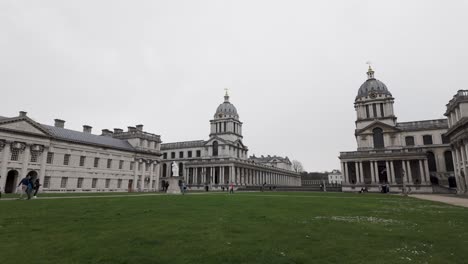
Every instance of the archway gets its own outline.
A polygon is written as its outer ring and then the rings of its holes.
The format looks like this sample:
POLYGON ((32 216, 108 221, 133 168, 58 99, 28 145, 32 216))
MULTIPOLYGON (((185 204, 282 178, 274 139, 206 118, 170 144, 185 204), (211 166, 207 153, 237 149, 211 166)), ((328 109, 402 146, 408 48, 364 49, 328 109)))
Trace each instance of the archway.
POLYGON ((19 179, 17 179, 18 177, 18 173, 16 170, 12 170, 8 172, 7 176, 4 191, 5 189, 5 193, 12 193, 15 191, 15 187, 17 182, 19 179))

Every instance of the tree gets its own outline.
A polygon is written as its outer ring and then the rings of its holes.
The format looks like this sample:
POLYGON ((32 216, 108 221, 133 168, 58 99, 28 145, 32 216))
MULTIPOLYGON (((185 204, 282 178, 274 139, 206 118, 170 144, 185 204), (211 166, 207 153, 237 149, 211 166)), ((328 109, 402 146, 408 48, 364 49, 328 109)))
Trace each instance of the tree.
POLYGON ((294 171, 300 173, 304 171, 304 170, 303 166, 301 162, 296 160, 293 160, 292 163, 292 167, 294 171))

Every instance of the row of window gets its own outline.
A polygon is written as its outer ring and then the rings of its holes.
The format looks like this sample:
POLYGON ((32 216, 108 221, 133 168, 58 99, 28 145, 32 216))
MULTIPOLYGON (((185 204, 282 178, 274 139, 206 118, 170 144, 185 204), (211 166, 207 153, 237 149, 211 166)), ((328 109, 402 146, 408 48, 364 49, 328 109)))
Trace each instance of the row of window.
MULTIPOLYGON (((61 179, 60 188, 65 188, 69 187, 68 184, 68 177, 62 177, 61 179)), ((44 188, 50 188, 50 184, 51 176, 45 176, 44 181, 44 188)), ((84 178, 78 178, 76 183, 76 187, 77 189, 81 189, 83 185, 84 178)), ((91 188, 96 188, 98 183, 99 178, 92 178, 92 181, 91 188)), ((105 188, 109 188, 111 179, 105 179, 105 188)), ((117 188, 121 188, 122 186, 122 179, 118 179, 117 182, 117 188)))
MULTIPOLYGON (((406 136, 405 138, 405 142, 406 146, 414 146, 415 144, 415 140, 414 136, 406 136)), ((433 140, 432 135, 424 135, 423 138, 423 144, 426 145, 431 145, 433 144, 433 140)), ((450 143, 448 138, 444 135, 441 135, 443 145, 444 144, 448 144, 450 143)))
MULTIPOLYGON (((193 156, 193 152, 191 151, 187 151, 187 158, 192 158, 193 156)), ((201 157, 201 150, 196 150, 196 157, 201 157)), ((171 152, 171 159, 175 159, 176 157, 176 152, 171 152)), ((180 151, 179 154, 179 158, 184 158, 184 151, 180 151)), ((163 153, 163 159, 167 159, 168 157, 167 153, 163 153)))
MULTIPOLYGON (((51 152, 48 152, 46 162, 48 164, 52 164, 54 159, 55 153, 51 152)), ((64 154, 63 162, 63 166, 64 165, 68 166, 70 163, 71 155, 69 154, 64 154)), ((80 168, 84 166, 87 158, 86 156, 80 156, 79 164, 80 168)), ((100 158, 96 157, 94 157, 94 161, 93 166, 96 168, 98 168, 100 164, 100 158)), ((113 160, 111 159, 107 159, 107 168, 112 168, 113 160)), ((124 164, 124 160, 119 160, 118 170, 119 169, 123 169, 124 164)), ((133 171, 134 162, 130 162, 129 169, 133 171)))

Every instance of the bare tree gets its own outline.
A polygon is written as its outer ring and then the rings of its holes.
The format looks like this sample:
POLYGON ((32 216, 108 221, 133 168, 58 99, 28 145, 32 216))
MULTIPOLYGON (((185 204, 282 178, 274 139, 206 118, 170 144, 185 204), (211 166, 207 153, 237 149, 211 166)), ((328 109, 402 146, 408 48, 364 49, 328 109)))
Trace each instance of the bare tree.
POLYGON ((294 171, 300 173, 304 171, 304 170, 303 166, 301 162, 296 160, 293 160, 292 163, 292 167, 294 171))

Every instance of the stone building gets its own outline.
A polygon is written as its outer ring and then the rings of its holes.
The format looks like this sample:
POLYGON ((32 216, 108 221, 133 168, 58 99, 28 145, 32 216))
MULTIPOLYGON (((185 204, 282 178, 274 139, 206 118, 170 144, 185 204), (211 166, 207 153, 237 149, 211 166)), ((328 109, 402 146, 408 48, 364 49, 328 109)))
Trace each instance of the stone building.
POLYGON ((341 185, 343 180, 342 173, 338 170, 333 170, 332 172, 328 174, 328 183, 330 184, 341 185))
POLYGON ((278 156, 274 155, 275 156, 269 156, 271 155, 265 156, 261 155, 260 157, 256 157, 255 155, 249 157, 249 161, 250 160, 256 163, 270 166, 284 169, 289 170, 293 170, 292 168, 292 164, 288 157, 283 158, 283 157, 278 156))
MULTIPOLYGON (((454 154, 453 156, 455 168, 450 163, 451 169, 455 171, 457 188, 458 193, 463 194, 467 192, 467 187, 468 179, 467 180, 468 155, 468 90, 459 90, 456 95, 454 95, 447 105, 447 109, 445 115, 448 119, 448 126, 449 128, 446 135, 454 154)), ((446 161, 452 157, 446 151, 446 161)))
POLYGON ((143 125, 131 127, 125 132, 121 129, 108 130, 104 128, 101 135, 92 134, 92 127, 84 125, 82 131, 76 131, 64 128, 65 121, 56 118, 53 126, 38 123, 27 116, 26 112, 20 112, 19 116, 10 118, 0 117, 0 187, 7 193, 15 192, 20 179, 28 175, 34 178, 39 178, 42 185, 41 189, 46 192, 77 191, 101 191, 154 190, 159 177, 160 149, 161 141, 160 136, 143 131, 143 125))
POLYGON ((374 78, 374 71, 369 67, 367 80, 360 87, 354 103, 357 117, 355 135, 357 142, 357 151, 347 152, 341 152, 339 157, 341 161, 342 171, 344 176, 343 191, 356 191, 366 186, 370 191, 378 191, 381 184, 388 183, 392 192, 401 192, 403 187, 411 187, 413 192, 433 192, 433 188, 453 187, 453 166, 452 153, 448 138, 444 135, 448 128, 448 119, 441 119, 407 122, 398 122, 393 108, 394 98, 384 83, 374 78))
POLYGON ((279 158, 277 163, 265 163, 258 160, 248 158, 248 148, 243 144, 242 125, 236 107, 230 103, 227 92, 223 101, 218 107, 213 118, 210 122, 210 132, 208 140, 201 140, 161 144, 161 149, 163 156, 161 168, 161 186, 168 178, 172 176, 171 163, 176 162, 179 167, 179 174, 183 177, 189 188, 194 189, 202 189, 206 188, 217 189, 228 186, 231 182, 237 186, 260 186, 265 183, 269 185, 288 186, 301 186, 300 175, 290 170, 286 165, 278 165, 286 161, 279 158))

